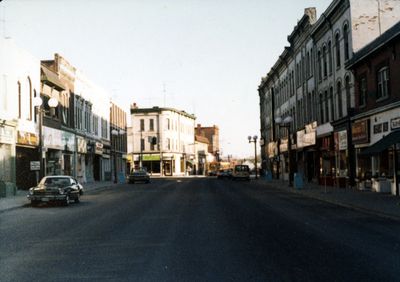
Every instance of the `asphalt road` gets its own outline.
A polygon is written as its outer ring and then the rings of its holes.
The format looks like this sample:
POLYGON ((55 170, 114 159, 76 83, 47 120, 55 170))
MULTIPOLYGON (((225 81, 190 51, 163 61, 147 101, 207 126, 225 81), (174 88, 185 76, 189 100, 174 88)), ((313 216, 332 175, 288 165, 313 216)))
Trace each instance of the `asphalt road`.
POLYGON ((0 281, 238 281, 400 281, 400 226, 398 222, 328 204, 279 190, 261 181, 241 182, 203 178, 199 179, 157 179, 149 184, 120 185, 116 188, 99 190, 83 196, 82 202, 68 207, 43 205, 38 207, 27 206, 0 214, 0 281))

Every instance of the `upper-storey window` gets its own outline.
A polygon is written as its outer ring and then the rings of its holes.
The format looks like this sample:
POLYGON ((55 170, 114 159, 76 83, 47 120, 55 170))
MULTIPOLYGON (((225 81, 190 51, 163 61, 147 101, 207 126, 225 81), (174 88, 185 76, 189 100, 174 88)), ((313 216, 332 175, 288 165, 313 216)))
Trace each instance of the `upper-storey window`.
POLYGON ((366 105, 367 101, 367 80, 365 76, 364 76, 359 79, 359 106, 361 107, 366 105))
POLYGON ((150 131, 154 131, 154 119, 150 119, 149 122, 149 129, 150 131))
POLYGON ((379 69, 377 75, 377 92, 376 98, 379 99, 385 98, 389 96, 389 70, 387 66, 386 66, 379 69))
POLYGON ((322 79, 322 68, 321 55, 321 51, 318 51, 317 57, 318 69, 318 78, 320 82, 322 79))
POLYGON ((140 131, 144 131, 145 130, 144 119, 140 119, 140 131))
POLYGON ((328 43, 328 71, 330 76, 332 73, 332 64, 333 66, 332 57, 332 44, 330 40, 328 43))
POLYGON ((340 32, 336 33, 335 37, 335 41, 336 57, 336 66, 338 69, 341 65, 340 50, 340 37, 339 33, 340 32))
POLYGON ((349 42, 348 31, 348 27, 347 22, 343 27, 343 33, 344 49, 344 54, 345 60, 348 60, 349 58, 349 42))
POLYGON ((322 53, 323 51, 322 57, 323 55, 323 73, 325 79, 327 76, 327 57, 326 59, 327 53, 326 46, 323 46, 323 50, 322 53))

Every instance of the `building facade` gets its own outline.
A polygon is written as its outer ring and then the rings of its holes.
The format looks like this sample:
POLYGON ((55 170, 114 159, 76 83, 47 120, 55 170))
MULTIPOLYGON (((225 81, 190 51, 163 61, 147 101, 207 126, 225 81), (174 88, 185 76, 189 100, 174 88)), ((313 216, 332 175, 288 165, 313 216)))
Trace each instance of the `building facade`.
POLYGON ((35 96, 39 96, 40 86, 40 61, 23 49, 18 47, 11 39, 0 38, 0 150, 0 196, 4 196, 15 193, 17 187, 24 188, 28 188, 37 182, 36 167, 31 170, 30 161, 39 161, 38 148, 38 134, 36 128, 36 120, 35 111, 33 103, 35 96))
POLYGON ((143 167, 153 174, 157 174, 169 176, 176 175, 185 175, 193 169, 195 153, 194 146, 195 148, 194 132, 195 116, 182 111, 170 108, 161 108, 157 107, 149 108, 138 108, 135 104, 131 106, 131 125, 132 127, 129 138, 132 143, 132 151, 128 153, 131 155, 132 162, 131 166, 136 168, 143 167))
POLYGON ((397 80, 400 76, 400 22, 375 40, 357 52, 347 66, 353 72, 355 79, 355 110, 352 119, 352 142, 355 148, 356 177, 359 188, 363 189, 367 188, 399 195, 399 171, 400 165, 399 161, 400 127, 400 85, 397 80))
POLYGON ((112 151, 111 158, 112 162, 111 163, 113 173, 112 178, 114 182, 124 182, 124 178, 127 173, 126 158, 127 160, 127 115, 125 111, 115 103, 116 102, 111 101, 110 106, 110 123, 111 151, 112 151))
POLYGON ((311 181, 332 185, 343 186, 354 183, 356 174, 356 166, 352 160, 354 152, 351 142, 351 119, 354 112, 354 76, 345 66, 346 62, 350 61, 354 53, 399 21, 400 9, 399 1, 389 1, 334 0, 318 19, 314 8, 307 8, 302 18, 288 37, 289 44, 259 86, 261 134, 264 141, 262 148, 262 168, 271 171, 277 177, 288 178, 289 164, 295 164, 290 170, 311 181), (275 122, 277 117, 285 118, 291 116, 292 123, 283 127, 275 122), (292 146, 288 148, 289 139, 292 146), (291 133, 288 137, 289 127, 291 133), (290 157, 288 151, 292 152, 290 157))

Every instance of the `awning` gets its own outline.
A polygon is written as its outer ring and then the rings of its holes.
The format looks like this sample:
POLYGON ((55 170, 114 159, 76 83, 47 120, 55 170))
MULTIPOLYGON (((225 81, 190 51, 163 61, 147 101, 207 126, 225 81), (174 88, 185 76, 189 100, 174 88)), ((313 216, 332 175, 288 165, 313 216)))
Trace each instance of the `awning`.
POLYGON ((383 151, 393 145, 397 143, 400 143, 400 130, 398 130, 392 132, 388 135, 384 137, 380 140, 360 153, 360 155, 370 155, 377 154, 383 151))
POLYGON ((66 88, 58 77, 56 73, 53 72, 45 67, 42 66, 41 69, 43 73, 42 80, 49 82, 51 84, 59 90, 63 90, 66 88))

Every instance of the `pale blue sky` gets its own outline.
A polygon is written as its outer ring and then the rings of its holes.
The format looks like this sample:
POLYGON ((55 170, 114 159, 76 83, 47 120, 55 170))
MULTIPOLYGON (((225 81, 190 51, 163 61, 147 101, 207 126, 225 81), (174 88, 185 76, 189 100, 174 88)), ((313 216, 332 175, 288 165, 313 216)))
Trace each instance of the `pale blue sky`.
POLYGON ((197 115, 197 122, 205 126, 219 125, 222 153, 242 157, 255 155, 253 144, 248 144, 247 135, 259 134, 259 102, 257 88, 261 80, 271 68, 287 44, 287 36, 302 16, 306 7, 317 7, 318 18, 332 0, 244 0, 240 1, 222 0, 176 0, 172 1, 152 0, 143 1, 127 0, 4 0, 0 5, 1 19, 5 21, 5 26, 1 23, 1 35, 12 37, 19 46, 24 48, 40 59, 51 59, 56 51, 81 70, 93 81, 106 89, 115 100, 129 113, 129 105, 135 101, 140 107, 165 106, 176 108, 197 115))

